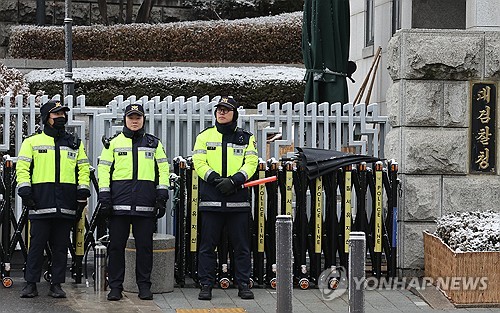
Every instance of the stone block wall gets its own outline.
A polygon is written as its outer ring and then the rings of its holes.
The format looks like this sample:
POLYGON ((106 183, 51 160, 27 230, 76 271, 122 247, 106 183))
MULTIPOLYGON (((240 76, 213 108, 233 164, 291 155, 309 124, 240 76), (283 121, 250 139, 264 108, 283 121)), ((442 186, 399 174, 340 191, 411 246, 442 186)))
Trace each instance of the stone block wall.
MULTIPOLYGON (((459 211, 492 209, 500 212, 500 175, 469 175, 470 143, 470 88, 472 81, 500 81, 500 32, 492 32, 453 30, 422 30, 412 29, 399 31, 391 40, 388 47, 388 67, 393 83, 387 92, 387 108, 392 128, 386 137, 385 155, 388 159, 394 158, 400 162, 399 166, 402 190, 399 219, 400 234, 398 266, 402 275, 421 275, 424 265, 422 230, 434 231, 436 219, 444 214, 459 211)), ((497 169, 500 164, 497 153, 497 169)))

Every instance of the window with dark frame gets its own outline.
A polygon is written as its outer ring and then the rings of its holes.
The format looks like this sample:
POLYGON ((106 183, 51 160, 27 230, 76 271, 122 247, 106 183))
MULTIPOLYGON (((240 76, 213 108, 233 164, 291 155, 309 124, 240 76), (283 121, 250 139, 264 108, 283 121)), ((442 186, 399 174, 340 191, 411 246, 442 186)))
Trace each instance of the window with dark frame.
POLYGON ((401 29, 401 0, 392 0, 392 34, 394 35, 397 30, 401 29))
POLYGON ((373 46, 374 44, 374 0, 366 0, 365 22, 365 47, 373 46))

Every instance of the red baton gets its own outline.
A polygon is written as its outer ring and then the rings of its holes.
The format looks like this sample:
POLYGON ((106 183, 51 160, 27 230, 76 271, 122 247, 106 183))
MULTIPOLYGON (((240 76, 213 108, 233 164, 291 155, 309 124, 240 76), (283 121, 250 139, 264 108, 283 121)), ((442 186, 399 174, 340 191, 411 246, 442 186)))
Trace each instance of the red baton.
POLYGON ((252 181, 250 181, 242 185, 242 188, 246 188, 251 187, 262 184, 267 184, 265 183, 273 182, 277 180, 277 176, 270 176, 272 177, 268 177, 252 181))

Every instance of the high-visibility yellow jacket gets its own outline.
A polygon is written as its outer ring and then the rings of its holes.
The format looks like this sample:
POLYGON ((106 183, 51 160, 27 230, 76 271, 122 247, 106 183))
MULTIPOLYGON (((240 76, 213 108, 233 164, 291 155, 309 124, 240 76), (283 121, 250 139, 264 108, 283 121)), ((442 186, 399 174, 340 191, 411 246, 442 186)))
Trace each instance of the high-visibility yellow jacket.
POLYGON ((243 212, 250 211, 249 192, 246 190, 238 188, 237 192, 227 197, 218 192, 214 185, 207 182, 210 175, 215 172, 222 177, 231 177, 237 188, 254 175, 258 165, 258 156, 255 138, 250 132, 237 127, 234 133, 224 135, 214 126, 206 129, 197 136, 193 151, 193 158, 194 168, 201 179, 200 184, 200 194, 199 211, 243 212))
POLYGON ((90 173, 89 162, 82 141, 65 132, 64 136, 52 137, 43 132, 29 137, 23 141, 18 157, 16 168, 18 187, 31 186, 32 197, 35 202, 37 210, 29 210, 29 217, 34 219, 52 217, 75 218, 77 203, 77 189, 86 189, 90 191, 90 173))
POLYGON ((98 169, 99 192, 110 192, 114 215, 128 215, 153 216, 154 208, 158 194, 164 194, 168 198, 169 174, 169 163, 162 144, 158 138, 147 133, 137 138, 129 138, 121 133, 109 141, 109 147, 104 147, 99 160, 98 169))

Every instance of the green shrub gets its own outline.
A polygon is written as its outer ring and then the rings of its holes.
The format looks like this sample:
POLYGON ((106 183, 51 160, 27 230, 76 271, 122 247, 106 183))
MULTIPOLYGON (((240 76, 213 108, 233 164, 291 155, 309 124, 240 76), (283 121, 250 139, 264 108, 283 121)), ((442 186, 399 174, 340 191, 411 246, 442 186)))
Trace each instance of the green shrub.
MULTIPOLYGON (((277 16, 227 21, 182 22, 163 24, 136 24, 105 26, 73 26, 73 60, 123 60, 181 62, 221 62, 244 63, 302 63, 301 39, 302 12, 281 14, 277 16)), ((9 46, 9 53, 14 58, 43 59, 64 59, 64 27, 17 26, 12 28, 9 46)))
MULTIPOLYGON (((255 108, 259 102, 291 102, 295 103, 303 100, 305 84, 302 79, 305 71, 301 68, 291 67, 254 67, 250 68, 108 68, 74 69, 75 91, 75 96, 86 95, 86 106, 103 106, 109 103, 116 95, 122 95, 126 98, 132 95, 141 96, 146 95, 150 97, 159 96, 163 99, 167 96, 202 96, 233 95, 237 100, 239 104, 246 108, 255 108), (275 71, 279 74, 271 74, 275 71)), ((45 70, 29 72, 26 77, 31 91, 43 90, 47 95, 62 94, 62 79, 65 72, 61 69, 56 70, 45 70)))

